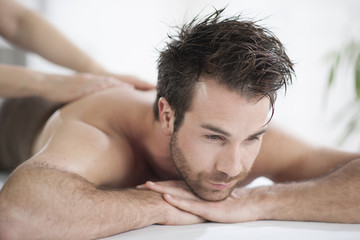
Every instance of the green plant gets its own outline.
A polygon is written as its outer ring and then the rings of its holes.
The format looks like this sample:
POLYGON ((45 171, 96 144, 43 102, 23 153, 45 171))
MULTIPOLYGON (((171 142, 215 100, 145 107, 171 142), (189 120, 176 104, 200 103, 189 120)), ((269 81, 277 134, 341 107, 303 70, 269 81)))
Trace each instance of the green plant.
POLYGON ((353 82, 354 95, 347 106, 344 106, 343 110, 338 114, 341 119, 346 119, 346 123, 345 127, 344 132, 339 141, 340 144, 342 144, 351 137, 355 137, 359 138, 360 122, 360 42, 352 41, 342 47, 340 50, 332 52, 329 56, 331 66, 330 68, 327 85, 329 90, 335 85, 334 82, 344 74, 339 75, 347 70, 351 72, 351 78, 353 82))

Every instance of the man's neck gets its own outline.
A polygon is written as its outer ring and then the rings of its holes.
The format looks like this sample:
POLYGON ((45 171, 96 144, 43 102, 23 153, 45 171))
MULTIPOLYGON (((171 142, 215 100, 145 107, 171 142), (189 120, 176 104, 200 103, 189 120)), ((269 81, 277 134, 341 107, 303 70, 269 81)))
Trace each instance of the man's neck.
POLYGON ((169 146, 170 142, 170 136, 165 133, 161 127, 160 123, 154 117, 151 110, 151 117, 148 117, 149 121, 144 130, 143 146, 148 156, 148 162, 150 166, 159 180, 178 179, 180 178, 178 173, 170 157, 170 150, 169 146))

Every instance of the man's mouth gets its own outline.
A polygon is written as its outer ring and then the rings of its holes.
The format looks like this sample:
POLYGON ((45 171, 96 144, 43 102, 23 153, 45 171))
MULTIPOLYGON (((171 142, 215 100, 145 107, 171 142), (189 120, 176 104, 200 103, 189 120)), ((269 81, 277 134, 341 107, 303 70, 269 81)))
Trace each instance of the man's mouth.
POLYGON ((232 187, 235 181, 227 182, 229 183, 223 182, 216 182, 208 181, 208 182, 212 187, 220 190, 224 190, 229 188, 232 187))

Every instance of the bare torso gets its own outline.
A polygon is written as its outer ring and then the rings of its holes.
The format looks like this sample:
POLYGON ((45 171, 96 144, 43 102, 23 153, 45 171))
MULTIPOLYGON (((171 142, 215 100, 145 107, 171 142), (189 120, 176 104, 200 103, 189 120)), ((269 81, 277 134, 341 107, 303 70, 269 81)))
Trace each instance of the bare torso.
MULTIPOLYGON (((44 164, 75 173, 83 177, 96 185, 106 187, 132 187, 143 183, 147 180, 175 180, 180 178, 170 158, 169 147, 170 136, 163 134, 154 117, 152 109, 156 94, 154 90, 146 92, 119 88, 108 90, 89 96, 67 105, 53 114, 39 134, 33 146, 33 153, 36 154, 42 151, 41 158, 30 159, 29 162, 44 164)), ((288 141, 277 129, 270 128, 263 140, 263 144, 260 153, 253 166, 251 173, 240 185, 246 185, 258 176, 265 176, 272 177, 271 173, 287 165, 275 163, 274 161, 287 161, 278 156, 280 149, 276 149, 271 142, 288 141)))
POLYGON ((118 88, 92 95, 67 105, 53 114, 49 119, 34 142, 33 149, 34 155, 40 151, 58 152, 63 151, 64 155, 70 156, 74 159, 57 160, 44 160, 49 164, 74 172, 97 184, 106 187, 127 187, 142 183, 146 180, 158 180, 162 178, 174 178, 174 170, 165 165, 168 154, 160 149, 168 149, 158 142, 157 147, 151 147, 152 143, 147 142, 147 136, 153 129, 154 118, 152 111, 152 105, 156 95, 154 91, 143 92, 118 88), (71 151, 78 148, 82 151, 86 151, 82 145, 92 145, 92 155, 99 154, 95 157, 75 159, 79 153, 71 151), (85 125, 84 129, 76 129, 80 132, 70 130, 78 125, 85 125), (78 138, 78 135, 84 135, 74 142, 68 142, 69 138, 78 138), (58 148, 65 144, 64 150, 58 148), (92 138, 95 138, 97 142, 93 142, 92 138))

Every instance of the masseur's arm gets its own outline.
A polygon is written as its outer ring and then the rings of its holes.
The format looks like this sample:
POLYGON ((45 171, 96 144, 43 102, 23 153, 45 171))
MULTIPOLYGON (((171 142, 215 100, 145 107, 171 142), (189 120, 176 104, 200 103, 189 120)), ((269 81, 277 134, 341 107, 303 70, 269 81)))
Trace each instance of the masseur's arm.
POLYGON ((125 81, 127 77, 117 78, 103 75, 85 74, 66 75, 42 73, 42 72, 30 70, 26 68, 15 66, 0 64, 0 97, 10 98, 17 97, 22 97, 35 96, 42 97, 49 100, 59 102, 65 102, 76 99, 85 95, 111 87, 126 87, 133 88, 133 86, 125 81))
POLYGON ((112 143, 108 138, 119 137, 106 134, 97 128, 78 120, 59 119, 46 126, 55 129, 50 140, 43 151, 16 169, 12 174, 0 193, 0 239, 26 239, 30 236, 34 239, 95 239, 157 223, 162 224, 188 224, 203 221, 199 217, 181 211, 165 202, 160 194, 151 191, 126 188, 129 176, 133 166, 131 152, 128 148, 125 140, 112 143))
POLYGON ((314 147, 303 142, 283 132, 279 129, 270 128, 264 139, 260 154, 253 167, 254 174, 258 176, 267 176, 276 183, 272 186, 267 186, 251 189, 241 188, 235 189, 232 195, 224 201, 218 202, 207 202, 199 199, 193 200, 190 192, 184 193, 184 189, 173 182, 161 182, 153 184, 147 183, 145 187, 161 193, 169 193, 164 197, 168 202, 177 207, 212 221, 221 222, 238 222, 260 220, 264 219, 329 222, 350 223, 360 223, 360 209, 359 205, 360 197, 360 154, 348 153, 330 149, 314 147))
POLYGON ((12 0, 0 0, 0 32, 1 36, 11 43, 30 51, 36 53, 54 63, 74 70, 78 72, 85 72, 98 73, 103 70, 101 66, 76 46, 53 26, 37 13, 23 6, 12 0))
POLYGON ((42 74, 38 72, 34 72, 28 69, 13 68, 7 65, 1 65, 0 72, 0 96, 7 97, 15 97, 40 95, 51 100, 62 101, 72 100, 95 91, 110 87, 121 86, 123 81, 131 84, 140 89, 149 89, 153 87, 152 85, 133 77, 121 75, 116 75, 108 72, 104 68, 71 42, 67 38, 48 22, 37 13, 28 9, 12 0, 0 0, 0 35, 13 44, 35 53, 54 63, 78 72, 95 74, 86 78, 78 75, 68 76, 63 76, 47 74, 42 74), (106 77, 99 77, 98 75, 108 76, 106 77))

